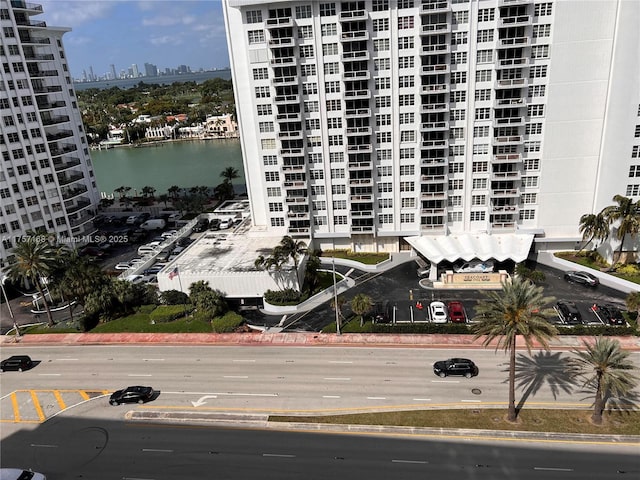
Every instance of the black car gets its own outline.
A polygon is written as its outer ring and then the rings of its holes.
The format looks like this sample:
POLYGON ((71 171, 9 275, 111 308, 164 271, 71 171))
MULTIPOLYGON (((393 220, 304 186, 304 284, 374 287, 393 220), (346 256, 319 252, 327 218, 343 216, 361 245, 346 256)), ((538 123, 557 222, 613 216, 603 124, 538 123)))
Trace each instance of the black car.
POLYGON ((602 305, 597 304, 592 307, 592 309, 598 316, 602 321, 611 325, 625 325, 626 322, 619 308, 614 305, 610 304, 602 305))
POLYGON ((595 276, 590 273, 582 271, 567 271, 564 275, 564 279, 569 282, 579 283, 580 284, 591 287, 595 287, 599 285, 599 279, 595 276))
POLYGON ((468 359, 460 358, 452 358, 447 360, 434 362, 433 369, 435 374, 443 378, 451 375, 462 376, 469 378, 478 375, 479 371, 478 367, 476 366, 474 362, 468 359))
POLYGON ((209 220, 205 218, 200 218, 196 224, 193 229, 194 232, 201 232, 206 231, 209 225, 209 220))
POLYGON ((0 371, 17 371, 21 372, 25 370, 32 368, 34 363, 30 357, 25 355, 15 355, 17 356, 12 356, 0 362, 0 371))
POLYGON ((109 403, 112 405, 118 405, 122 403, 139 403, 141 404, 152 399, 155 392, 151 387, 141 386, 131 386, 124 389, 114 392, 110 397, 109 403))
POLYGON ((583 323, 582 317, 575 304, 576 303, 565 301, 558 301, 556 307, 558 312, 564 324, 571 325, 579 325, 583 323))

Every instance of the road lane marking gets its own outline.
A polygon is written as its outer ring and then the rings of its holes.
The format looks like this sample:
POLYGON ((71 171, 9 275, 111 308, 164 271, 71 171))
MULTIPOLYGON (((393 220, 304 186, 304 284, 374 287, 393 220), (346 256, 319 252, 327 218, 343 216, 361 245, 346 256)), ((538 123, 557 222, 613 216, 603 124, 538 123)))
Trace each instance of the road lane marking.
POLYGON ((33 403, 35 409, 41 423, 46 418, 42 409, 36 393, 37 392, 31 391, 30 392, 30 393, 33 403))
POLYGON ((79 392, 81 396, 85 401, 90 399, 90 396, 83 390, 82 390, 79 392))
POLYGON ((415 401, 431 401, 431 399, 429 398, 415 398, 411 400, 415 401))
POLYGON ((335 395, 334 395, 325 395, 321 398, 327 398, 338 399, 342 397, 335 395))
POLYGON ((57 361, 79 361, 79 359, 77 358, 61 358, 57 359, 57 361))
POLYGON ((348 377, 325 377, 324 380, 330 380, 345 381, 349 381, 352 379, 348 377))
POLYGON ((273 454, 265 453, 264 452, 263 457, 272 457, 289 458, 293 458, 297 457, 295 455, 287 454, 273 454))
POLYGON ((353 361, 329 361, 329 363, 338 364, 353 364, 353 361))
POLYGON ((416 464, 428 464, 428 462, 426 461, 406 460, 398 459, 394 459, 393 458, 392 463, 397 463, 416 464))
POLYGON ((431 380, 432 383, 460 383, 460 381, 456 380, 431 380))
POLYGON ((58 448, 58 445, 48 444, 30 444, 31 447, 44 448, 58 448))
POLYGON ((566 468, 543 467, 534 467, 534 470, 543 471, 551 471, 566 472, 570 472, 574 471, 574 469, 566 468))
POLYGON ((37 375, 42 376, 61 376, 61 374, 57 373, 40 373, 37 375))
POLYGON ((386 397, 365 397, 369 400, 386 400, 386 397))
POLYGON ((128 374, 129 377, 150 377, 153 375, 151 374, 128 374))
POLYGON ((233 378, 244 379, 248 378, 248 376, 236 375, 225 375, 227 376, 223 376, 223 378, 233 378))
POLYGON ((246 362, 255 363, 256 360, 254 359, 234 359, 231 361, 236 362, 246 362))
POLYGON ((459 401, 462 401, 460 402, 473 403, 481 403, 481 400, 467 400, 463 399, 459 401))
POLYGON ((62 410, 66 409, 66 405, 59 391, 58 390, 54 390, 54 396, 56 399, 61 410, 62 408, 62 410))
POLYGON ((143 359, 143 361, 165 361, 165 359, 163 358, 145 358, 147 359, 143 359))
POLYGON ((21 420, 17 398, 16 392, 12 392, 14 393, 11 393, 11 398, 12 406, 14 414, 14 419, 16 422, 20 422, 21 420))
POLYGON ((175 450, 169 449, 159 449, 143 448, 142 451, 145 452, 154 452, 167 453, 171 453, 175 450))

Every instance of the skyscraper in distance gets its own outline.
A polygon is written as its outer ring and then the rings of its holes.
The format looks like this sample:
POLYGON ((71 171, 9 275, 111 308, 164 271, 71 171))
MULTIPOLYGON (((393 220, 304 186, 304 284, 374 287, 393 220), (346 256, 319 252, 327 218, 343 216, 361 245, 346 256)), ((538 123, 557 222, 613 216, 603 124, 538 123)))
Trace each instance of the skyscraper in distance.
POLYGON ((224 0, 223 4, 245 166, 253 223, 271 232, 313 239, 315 247, 395 251, 412 247, 430 259, 454 258, 447 250, 478 251, 489 257, 520 261, 533 243, 540 249, 573 249, 580 240, 579 219, 584 213, 595 213, 611 203, 615 194, 640 197, 640 111, 639 2, 626 0, 558 1, 510 0, 430 0, 278 1, 224 0))
POLYGON ((87 243, 87 235, 94 231, 92 221, 97 211, 99 199, 86 137, 64 50, 62 38, 69 28, 53 27, 31 18, 42 13, 42 6, 18 0, 0 0, 0 57, 5 67, 0 73, 0 151, 3 159, 0 165, 0 192, 2 215, 0 219, 0 268, 11 261, 12 249, 28 231, 45 232, 56 236, 61 241, 87 243))

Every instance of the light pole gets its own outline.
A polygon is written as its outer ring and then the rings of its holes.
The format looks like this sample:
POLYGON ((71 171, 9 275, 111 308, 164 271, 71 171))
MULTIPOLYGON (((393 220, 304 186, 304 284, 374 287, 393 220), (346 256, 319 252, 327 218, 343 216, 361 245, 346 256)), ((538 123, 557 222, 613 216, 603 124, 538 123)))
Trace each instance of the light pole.
POLYGON ((10 303, 6 293, 5 286, 4 288, 5 283, 9 276, 3 273, 0 282, 0 287, 4 296, 10 316, 12 320, 14 319, 14 315, 12 311, 10 303))
POLYGON ((332 265, 333 269, 332 269, 334 289, 334 304, 336 319, 336 332, 339 336, 341 334, 340 327, 339 314, 339 310, 337 291, 336 277, 335 266, 335 260, 336 259, 332 258, 332 265))

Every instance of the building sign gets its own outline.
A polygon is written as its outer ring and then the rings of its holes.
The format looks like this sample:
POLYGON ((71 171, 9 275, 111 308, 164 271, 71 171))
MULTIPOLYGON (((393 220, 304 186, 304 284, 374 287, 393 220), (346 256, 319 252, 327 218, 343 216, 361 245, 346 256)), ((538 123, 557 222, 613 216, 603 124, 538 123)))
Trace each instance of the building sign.
POLYGON ((494 284, 499 285, 505 278, 507 272, 487 273, 454 273, 448 270, 443 276, 446 284, 456 284, 460 285, 467 284, 494 284))

